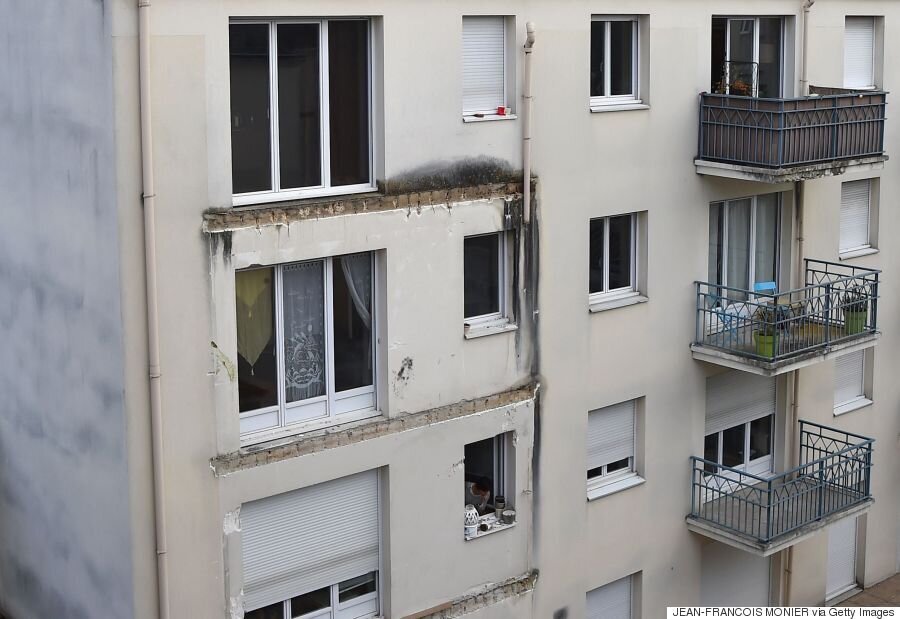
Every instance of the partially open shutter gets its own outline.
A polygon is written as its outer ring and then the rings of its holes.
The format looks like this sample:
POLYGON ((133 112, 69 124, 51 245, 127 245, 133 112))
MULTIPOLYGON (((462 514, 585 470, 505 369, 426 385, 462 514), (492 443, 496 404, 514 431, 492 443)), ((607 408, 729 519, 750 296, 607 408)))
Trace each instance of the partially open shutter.
POLYGON ((874 17, 864 17, 848 16, 845 20, 844 63, 844 86, 848 88, 871 88, 875 86, 874 73, 874 17))
POLYGON ((628 576, 593 590, 587 593, 586 614, 586 619, 631 619, 632 588, 631 583, 632 577, 628 576))
POLYGON ((373 470, 252 502, 242 505, 240 518, 242 535, 244 608, 249 611, 377 570, 379 553, 377 472, 373 470))
POLYGON ((826 600, 837 596, 856 586, 857 518, 846 518, 828 526, 827 568, 826 581, 826 600))
POLYGON ((857 351, 837 357, 835 364, 834 407, 836 407, 864 397, 864 359, 865 351, 857 351))
POLYGON ((767 415, 774 415, 776 406, 775 393, 775 378, 764 377, 739 371, 731 371, 707 378, 706 413, 706 436, 767 415))
POLYGON ((634 422, 635 404, 633 400, 590 412, 588 418, 587 445, 587 470, 593 469, 634 455, 634 422))
POLYGON ((486 16, 465 16, 463 20, 463 56, 462 60, 463 80, 463 111, 467 113, 480 112, 496 112, 497 107, 505 105, 505 73, 504 68, 505 26, 504 17, 486 16))
POLYGON ((841 193, 840 224, 840 252, 861 248, 869 245, 870 185, 870 179, 842 183, 841 193))

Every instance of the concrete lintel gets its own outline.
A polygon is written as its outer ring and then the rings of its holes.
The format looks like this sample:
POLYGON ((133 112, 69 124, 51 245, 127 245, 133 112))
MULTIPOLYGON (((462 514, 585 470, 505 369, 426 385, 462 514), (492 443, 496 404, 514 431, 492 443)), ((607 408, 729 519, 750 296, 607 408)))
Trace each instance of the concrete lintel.
POLYGON ((768 377, 776 376, 790 372, 853 352, 875 346, 881 334, 877 332, 848 341, 838 343, 825 348, 818 349, 793 357, 772 362, 767 362, 696 344, 691 345, 692 357, 697 360, 768 377))
POLYGON ((868 511, 875 501, 871 499, 860 504, 808 524, 791 533, 766 543, 760 542, 751 538, 739 535, 728 530, 691 516, 686 516, 686 522, 689 530, 693 532, 760 557, 767 557, 786 549, 814 535, 831 524, 843 519, 860 515, 868 511))
POLYGON ((462 616, 503 601, 507 599, 533 591, 538 575, 537 569, 498 583, 490 583, 469 594, 429 609, 406 616, 402 619, 450 619, 462 616))
POLYGON ((802 165, 785 168, 770 168, 740 165, 697 159, 693 160, 698 174, 773 184, 809 180, 823 177, 840 175, 849 170, 856 172, 865 172, 883 169, 884 162, 888 160, 888 155, 842 160, 818 164, 802 165))

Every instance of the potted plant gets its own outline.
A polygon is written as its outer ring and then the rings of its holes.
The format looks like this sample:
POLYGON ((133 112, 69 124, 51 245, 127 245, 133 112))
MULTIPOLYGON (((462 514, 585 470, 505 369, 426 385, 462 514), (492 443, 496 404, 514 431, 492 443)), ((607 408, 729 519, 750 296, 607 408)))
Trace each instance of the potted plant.
POLYGON ((842 306, 844 317, 845 330, 849 334, 857 334, 865 331, 868 311, 868 295, 861 288, 857 286, 845 292, 842 298, 842 306))
POLYGON ((776 306, 772 305, 760 305, 754 313, 754 328, 753 335, 756 347, 756 353, 760 356, 770 358, 774 357, 777 349, 778 341, 778 333, 776 328, 777 316, 776 306))

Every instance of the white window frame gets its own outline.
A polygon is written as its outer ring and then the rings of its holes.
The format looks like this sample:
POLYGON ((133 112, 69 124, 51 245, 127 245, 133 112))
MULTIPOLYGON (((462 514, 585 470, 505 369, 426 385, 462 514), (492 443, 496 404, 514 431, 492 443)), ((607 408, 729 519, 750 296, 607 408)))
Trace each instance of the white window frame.
MULTIPOLYGON (((841 243, 840 234, 842 231, 839 225, 839 254, 845 255, 872 248, 872 195, 875 184, 871 178, 854 181, 846 181, 842 183, 842 187, 849 183, 864 182, 867 186, 866 221, 866 238, 867 242, 858 246, 844 248, 840 247, 841 243)), ((841 211, 844 205, 842 200, 841 205, 841 211)), ((840 212, 839 214, 839 223, 840 225, 840 212)))
POLYGON ((589 304, 593 305, 640 295, 637 281, 638 267, 638 213, 623 213, 623 214, 594 218, 590 221, 603 220, 604 229, 603 240, 604 244, 603 251, 604 268, 603 277, 603 290, 598 292, 589 292, 589 304), (630 285, 612 290, 609 289, 609 274, 610 262, 609 257, 610 235, 610 221, 612 217, 630 216, 631 252, 630 285))
POLYGON ((605 22, 604 43, 604 62, 606 66, 604 74, 604 95, 600 96, 590 95, 590 107, 596 107, 627 104, 641 104, 639 77, 640 73, 639 38, 639 17, 635 15, 592 15, 591 22, 605 22), (625 95, 610 95, 612 74, 611 55, 611 22, 623 22, 632 22, 632 93, 625 95))
MULTIPOLYGON (((596 475, 586 478, 586 486, 588 501, 593 500, 640 484, 645 481, 637 470, 638 438, 638 414, 641 398, 628 401, 632 404, 632 455, 627 458, 628 462, 627 467, 610 472, 607 470, 609 465, 622 460, 607 463, 600 466, 601 472, 596 475)), ((588 415, 602 410, 609 407, 603 407, 589 411, 588 415)), ((593 470, 587 469, 586 474, 593 470)))
MULTIPOLYGON (((757 72, 759 68, 760 34, 760 18, 778 18, 781 23, 781 42, 779 54, 781 76, 778 96, 783 96, 785 80, 785 53, 786 38, 785 21, 782 16, 773 15, 773 16, 726 16, 726 37, 725 48, 726 70, 730 69, 729 65, 731 53, 731 29, 730 25, 732 21, 754 21, 753 61, 757 66, 757 72)), ((752 85, 752 97, 757 97, 759 89, 759 79, 757 74, 757 79, 752 85)), ((725 74, 725 93, 730 95, 730 75, 725 74)))
MULTIPOLYGON (((774 472, 774 454, 776 429, 775 424, 776 414, 766 414, 737 425, 727 428, 716 433, 704 435, 704 441, 708 436, 717 435, 717 456, 716 463, 724 468, 723 457, 724 444, 723 437, 724 432, 736 427, 744 426, 744 463, 740 465, 727 467, 755 475, 765 475, 774 472), (770 446, 768 455, 750 460, 750 431, 752 422, 771 416, 770 429, 770 446)), ((721 470, 717 474, 729 478, 729 471, 721 470)))
MULTIPOLYGON (((376 610, 360 615, 355 616, 355 619, 373 619, 379 616, 380 611, 379 588, 380 572, 375 572, 375 591, 358 597, 349 602, 341 603, 339 599, 339 587, 341 583, 334 584, 329 587, 330 599, 330 606, 325 608, 301 615, 294 619, 338 619, 342 611, 367 603, 374 602, 376 610)), ((291 598, 282 602, 284 619, 291 619, 291 598)))
MULTIPOLYGON (((863 15, 846 15, 844 21, 843 51, 846 55, 847 39, 847 27, 846 29, 847 18, 860 19, 870 19, 872 22, 872 46, 871 65, 872 83, 864 86, 844 86, 855 90, 878 90, 878 80, 876 59, 879 41, 878 34, 878 23, 875 16, 863 15)), ((847 74, 846 59, 844 57, 842 69, 843 84, 847 83, 847 74)))
MULTIPOLYGON (((470 235, 464 237, 464 242, 471 238, 491 236, 498 236, 498 260, 497 264, 498 274, 498 311, 476 316, 464 317, 464 326, 472 328, 486 327, 510 323, 511 319, 508 309, 511 292, 508 288, 511 277, 510 271, 511 267, 510 260, 508 253, 509 247, 509 233, 504 231, 470 235)), ((465 280, 462 285, 465 291, 465 280)))
POLYGON ((860 393, 855 397, 845 401, 841 402, 834 400, 834 416, 838 416, 858 409, 866 406, 872 403, 869 386, 870 384, 870 374, 873 361, 872 357, 873 351, 871 349, 861 351, 861 363, 862 365, 860 375, 861 382, 860 387, 860 393))
POLYGON ((269 28, 269 73, 270 145, 271 189, 259 191, 233 194, 232 201, 233 206, 239 206, 278 201, 368 192, 375 190, 374 175, 373 81, 374 34, 371 20, 366 18, 344 17, 334 17, 335 21, 359 20, 368 23, 368 64, 367 69, 368 91, 368 136, 369 182, 361 184, 330 186, 330 121, 328 45, 328 18, 316 19, 232 19, 230 24, 266 24, 269 28), (284 24, 319 24, 319 59, 321 183, 315 186, 281 190, 280 185, 280 173, 277 47, 277 27, 284 24))
POLYGON ((379 292, 375 252, 370 252, 372 272, 371 327, 373 380, 372 385, 336 392, 334 384, 333 275, 333 260, 339 256, 259 267, 247 270, 272 269, 274 282, 274 299, 277 382, 278 405, 239 413, 240 424, 255 417, 276 415, 277 423, 256 429, 240 431, 241 444, 260 442, 283 436, 363 419, 379 415, 376 384, 378 373, 378 310, 379 292), (326 391, 324 395, 290 403, 286 402, 285 383, 283 268, 297 264, 322 262, 324 302, 323 306, 326 340, 325 347, 326 391), (293 409, 299 410, 306 408, 309 412, 300 418, 288 421, 288 413, 293 409), (361 403, 371 399, 371 405, 340 411, 354 401, 361 403), (323 409, 325 414, 314 414, 323 409))
MULTIPOLYGON (((748 282, 749 286, 747 290, 752 296, 754 283, 756 282, 757 228, 757 215, 758 195, 713 202, 714 205, 722 205, 722 217, 721 228, 723 232, 722 245, 722 275, 723 281, 719 285, 727 287, 736 287, 727 281, 728 272, 729 238, 727 234, 729 214, 731 210, 730 206, 734 203, 749 199, 751 200, 749 251, 748 261, 749 265, 748 282)), ((783 204, 783 193, 777 192, 775 277, 776 287, 779 287, 781 260, 781 244, 783 204)))
MULTIPOLYGON (((494 472, 491 502, 495 502, 497 496, 503 496, 506 502, 506 509, 515 509, 515 497, 507 493, 508 489, 514 489, 515 483, 514 479, 515 469, 514 462, 512 469, 509 471, 508 450, 515 449, 511 446, 512 432, 506 432, 491 437, 493 441, 493 466, 494 472)), ((485 532, 479 530, 472 536, 463 536, 467 540, 476 539, 485 535, 514 526, 515 522, 508 524, 503 524, 496 517, 496 513, 490 512, 480 516, 479 523, 488 522, 492 528, 485 532)), ((465 462, 463 469, 465 473, 465 462)), ((472 441, 476 443, 481 441, 472 441)))
MULTIPOLYGON (((465 29, 465 22, 467 18, 492 17, 501 19, 503 23, 503 49, 502 72, 503 98, 503 106, 509 109, 508 76, 509 69, 508 46, 508 36, 507 17, 499 15, 464 15, 462 18, 462 28, 465 29)), ((490 116, 501 118, 497 113, 497 109, 475 110, 466 110, 463 105, 463 117, 490 116)))

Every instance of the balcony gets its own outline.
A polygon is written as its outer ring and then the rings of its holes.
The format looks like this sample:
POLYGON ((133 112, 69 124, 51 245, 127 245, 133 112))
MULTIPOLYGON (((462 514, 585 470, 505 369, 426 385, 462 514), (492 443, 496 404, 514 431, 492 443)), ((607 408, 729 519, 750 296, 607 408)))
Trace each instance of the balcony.
POLYGON ((695 166, 699 174, 771 183, 803 180, 842 173, 851 166, 855 171, 882 168, 887 157, 884 153, 884 133, 886 93, 879 91, 852 92, 841 89, 814 88, 815 94, 802 98, 777 99, 706 93, 700 95, 699 147, 695 166))
POLYGON ((829 262, 806 259, 805 264, 805 287, 783 292, 768 292, 747 290, 703 282, 696 282, 696 314, 695 337, 690 349, 695 359, 766 376, 772 376, 791 371, 856 350, 873 346, 879 335, 877 328, 879 271, 829 262))
POLYGON ((799 422, 800 436, 799 467, 770 477, 755 475, 696 457, 691 457, 691 512, 686 519, 689 528, 693 531, 760 556, 767 556, 793 545, 836 520, 863 512, 873 503, 870 480, 873 440, 868 438, 802 420, 799 422))

